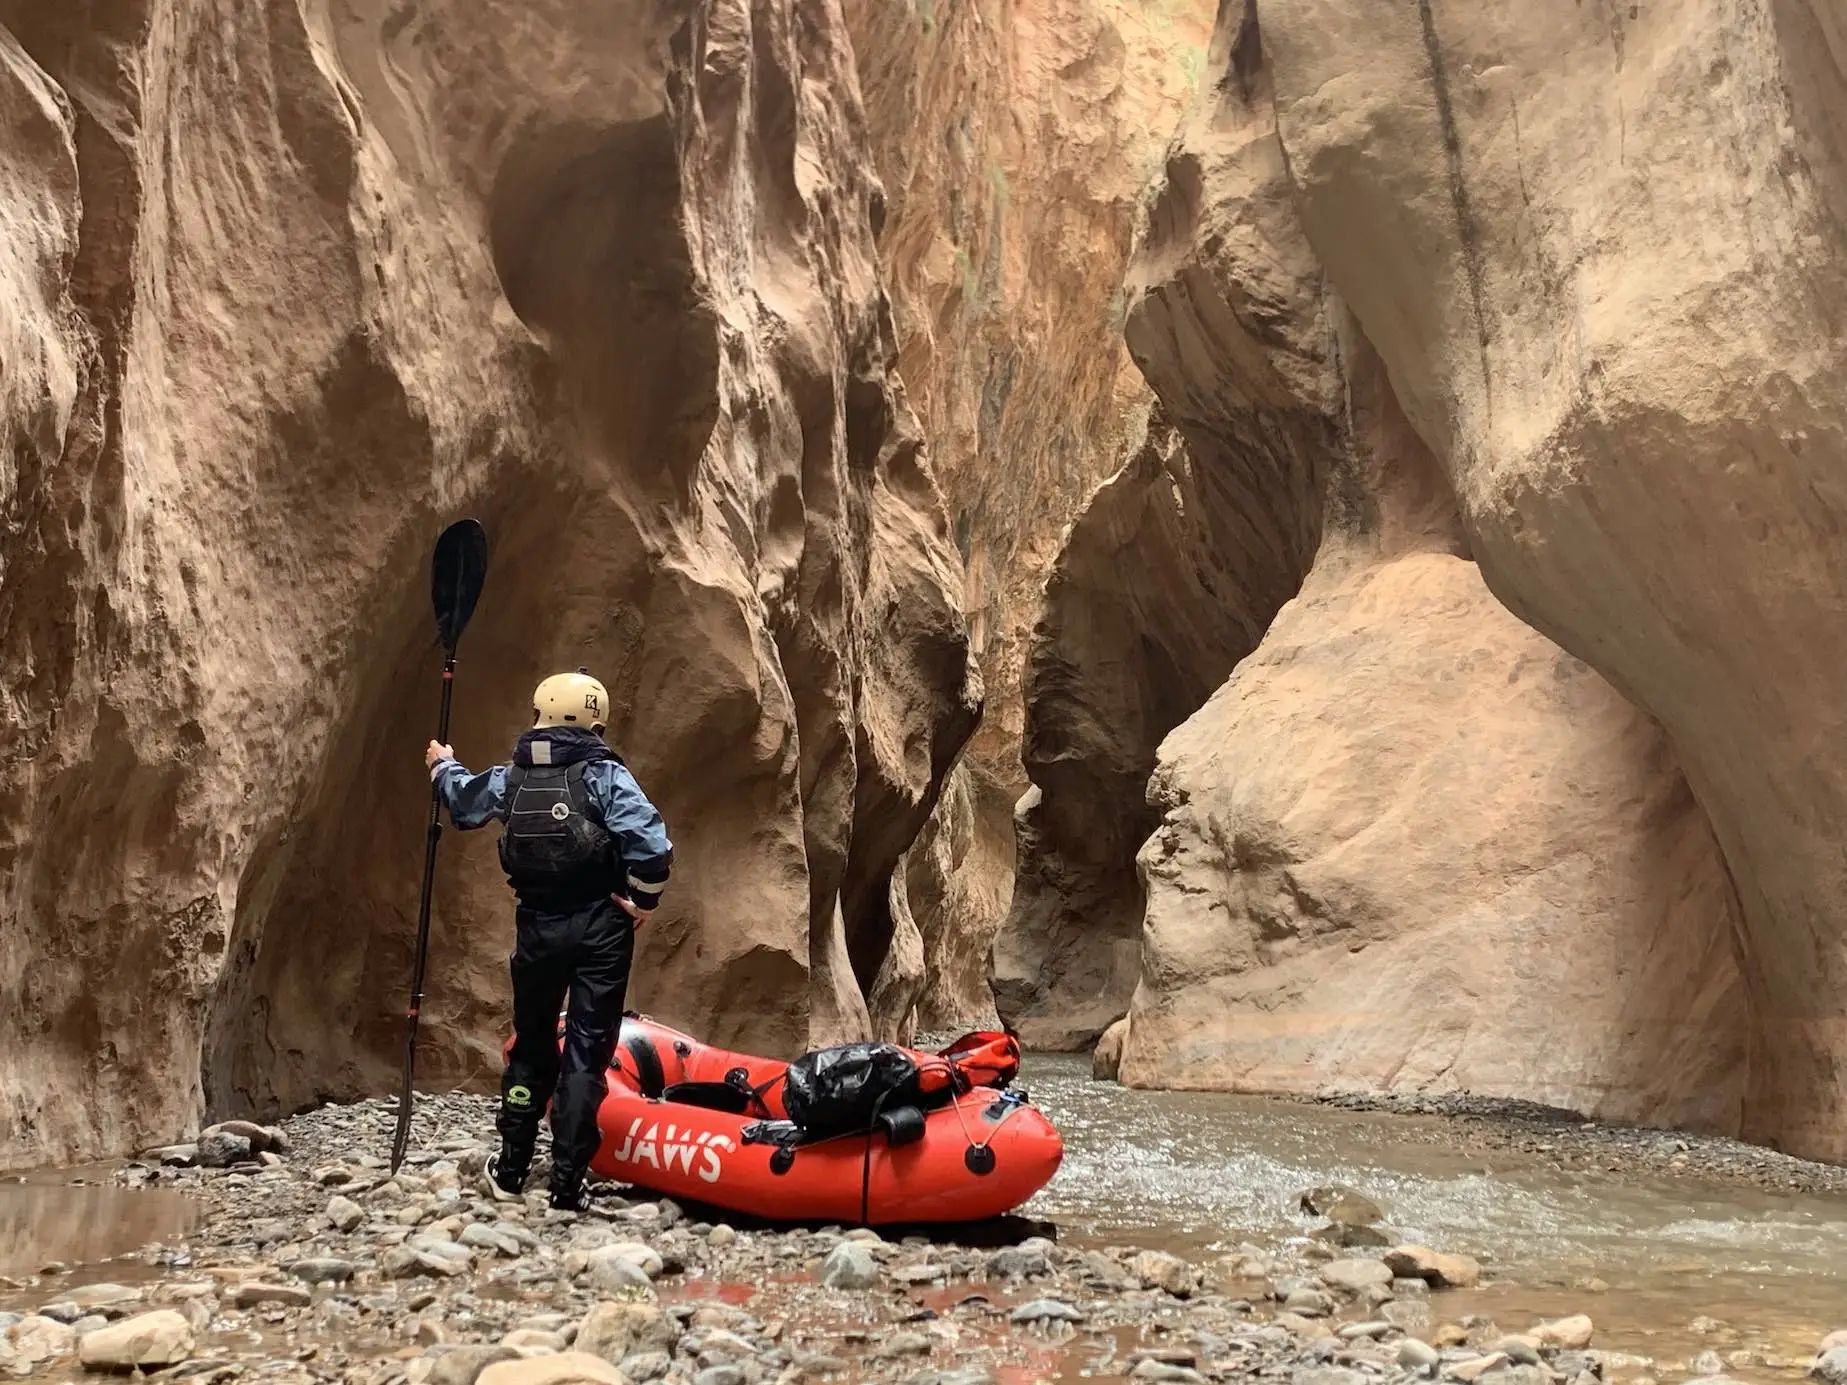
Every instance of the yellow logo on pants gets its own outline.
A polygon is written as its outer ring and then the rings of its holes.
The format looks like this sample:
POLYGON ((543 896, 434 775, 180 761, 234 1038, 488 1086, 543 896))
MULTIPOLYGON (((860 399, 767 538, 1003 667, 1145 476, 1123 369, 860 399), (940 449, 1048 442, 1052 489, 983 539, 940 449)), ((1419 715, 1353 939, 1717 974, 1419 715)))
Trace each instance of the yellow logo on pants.
POLYGON ((533 1094, 525 1085, 514 1085, 507 1090, 506 1097, 507 1103, 512 1106, 527 1106, 531 1104, 533 1094))

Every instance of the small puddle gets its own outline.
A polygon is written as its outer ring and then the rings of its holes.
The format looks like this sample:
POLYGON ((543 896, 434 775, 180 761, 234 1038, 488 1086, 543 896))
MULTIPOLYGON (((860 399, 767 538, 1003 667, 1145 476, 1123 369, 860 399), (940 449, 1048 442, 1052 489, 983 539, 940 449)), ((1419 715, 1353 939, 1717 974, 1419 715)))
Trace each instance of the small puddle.
MULTIPOLYGON (((50 1263, 72 1270, 98 1265, 157 1241, 172 1243, 182 1239, 197 1220, 198 1205, 183 1193, 172 1189, 128 1189, 108 1183, 113 1165, 12 1175, 0 1182, 0 1276, 19 1277, 37 1274, 50 1263)), ((107 1278, 113 1283, 148 1277, 155 1271, 135 1260, 112 1265, 107 1278)), ((60 1278, 58 1286, 80 1282, 77 1278, 60 1278)))

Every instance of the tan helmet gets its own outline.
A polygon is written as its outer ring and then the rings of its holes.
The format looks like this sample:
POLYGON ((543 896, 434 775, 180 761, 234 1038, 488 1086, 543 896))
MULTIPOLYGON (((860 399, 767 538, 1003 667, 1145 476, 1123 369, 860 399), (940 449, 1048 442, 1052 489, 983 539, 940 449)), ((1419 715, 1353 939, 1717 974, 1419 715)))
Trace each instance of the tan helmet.
POLYGON ((609 709, 609 696, 603 684, 589 675, 587 669, 580 668, 576 672, 557 674, 544 679, 533 692, 534 727, 582 726, 600 735, 606 726, 609 709))

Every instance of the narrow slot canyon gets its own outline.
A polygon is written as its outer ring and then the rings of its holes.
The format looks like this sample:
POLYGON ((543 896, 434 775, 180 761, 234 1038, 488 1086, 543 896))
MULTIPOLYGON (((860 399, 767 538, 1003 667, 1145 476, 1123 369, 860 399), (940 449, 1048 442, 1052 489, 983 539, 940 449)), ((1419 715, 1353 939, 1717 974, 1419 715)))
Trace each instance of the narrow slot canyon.
POLYGON ((0 0, 0 1376, 322 1385, 1045 1385, 1074 1380, 1240 1385, 1847 1385, 1847 858, 1842 855, 1847 489, 1847 19, 1817 0, 1683 0, 1532 8, 1342 0, 0 0), (502 866, 507 822, 438 836, 426 958, 417 931, 443 684, 432 546, 463 517, 488 534, 487 575, 458 651, 448 741, 470 771, 505 763, 534 724, 601 768, 601 789, 521 811, 549 888, 502 866), (601 682, 560 711, 536 687, 575 669, 601 682))

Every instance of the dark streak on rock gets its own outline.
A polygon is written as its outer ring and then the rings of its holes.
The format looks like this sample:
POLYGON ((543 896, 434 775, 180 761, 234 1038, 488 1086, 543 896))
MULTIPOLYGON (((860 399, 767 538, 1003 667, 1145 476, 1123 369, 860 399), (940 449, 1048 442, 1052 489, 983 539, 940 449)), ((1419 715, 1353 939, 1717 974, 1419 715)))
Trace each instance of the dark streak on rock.
POLYGON ((1241 100, 1247 107, 1252 103, 1264 61, 1261 33, 1258 17, 1256 0, 1244 0, 1243 14, 1231 50, 1231 68, 1241 100))
POLYGON ((1450 191, 1477 330, 1478 349, 1488 421, 1492 422, 1492 386, 1488 355, 1490 335, 1484 303, 1485 272, 1480 228, 1473 212, 1465 178, 1459 134, 1432 10, 1432 0, 1418 0, 1418 10, 1447 161, 1450 191))

